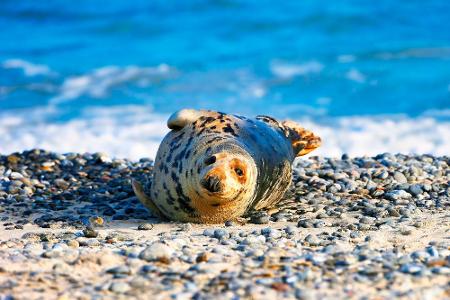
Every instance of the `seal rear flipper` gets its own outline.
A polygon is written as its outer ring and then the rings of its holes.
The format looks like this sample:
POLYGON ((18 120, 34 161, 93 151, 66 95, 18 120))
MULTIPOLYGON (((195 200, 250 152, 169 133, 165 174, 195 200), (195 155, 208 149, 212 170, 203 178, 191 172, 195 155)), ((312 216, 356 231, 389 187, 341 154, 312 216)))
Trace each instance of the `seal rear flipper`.
POLYGON ((321 138, 317 136, 312 132, 303 128, 298 124, 292 121, 283 121, 282 124, 286 130, 287 136, 291 141, 294 153, 297 157, 305 155, 319 147, 321 144, 321 138))
POLYGON ((133 190, 135 193, 137 197, 145 207, 150 208, 151 212, 158 217, 163 219, 167 219, 166 218, 161 212, 158 207, 157 207, 149 196, 145 193, 141 184, 141 183, 136 180, 132 180, 132 184, 133 190))
POLYGON ((172 114, 169 118, 167 122, 167 125, 169 129, 177 130, 181 129, 187 125, 192 123, 197 120, 197 119, 203 115, 203 112, 199 110, 189 109, 182 109, 172 114))

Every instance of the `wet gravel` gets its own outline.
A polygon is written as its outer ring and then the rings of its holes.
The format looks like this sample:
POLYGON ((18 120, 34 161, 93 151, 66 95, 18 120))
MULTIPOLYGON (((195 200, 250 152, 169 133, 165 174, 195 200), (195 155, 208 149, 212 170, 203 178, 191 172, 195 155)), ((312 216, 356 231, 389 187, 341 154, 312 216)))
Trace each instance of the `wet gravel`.
POLYGON ((36 149, 19 153, 0 156, 0 244, 0 299, 41 298, 46 295, 62 299, 153 297, 163 299, 265 299, 269 298, 304 299, 345 298, 360 299, 404 297, 410 299, 430 298, 435 299, 450 297, 450 157, 394 155, 387 153, 372 157, 349 158, 346 154, 340 159, 313 157, 296 161, 293 172, 294 178, 291 188, 279 205, 267 211, 252 212, 244 218, 215 225, 164 223, 151 215, 135 198, 130 184, 132 179, 143 180, 151 175, 153 162, 147 158, 136 161, 109 158, 106 154, 58 154, 36 149))

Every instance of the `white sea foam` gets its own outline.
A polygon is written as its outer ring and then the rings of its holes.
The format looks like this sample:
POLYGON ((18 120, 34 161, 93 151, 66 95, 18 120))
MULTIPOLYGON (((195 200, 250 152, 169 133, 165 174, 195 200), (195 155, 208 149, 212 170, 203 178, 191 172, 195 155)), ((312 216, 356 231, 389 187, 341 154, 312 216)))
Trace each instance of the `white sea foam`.
MULTIPOLYGON (((8 153, 38 147, 60 152, 105 152, 115 157, 125 157, 133 159, 144 157, 155 157, 158 145, 168 130, 166 126, 167 115, 156 114, 149 108, 138 106, 123 106, 112 108, 100 108, 88 110, 78 119, 62 123, 49 123, 42 118, 46 114, 51 114, 52 110, 48 110, 33 113, 25 112, 12 114, 0 113, 0 153, 8 153)), ((322 137, 323 145, 312 155, 339 156, 345 153, 352 155, 374 155, 385 152, 418 153, 429 153, 437 155, 448 155, 450 151, 450 121, 438 121, 434 118, 425 116, 414 118, 398 116, 379 116, 377 117, 345 117, 332 119, 325 122, 318 123, 311 120, 297 120, 305 127, 312 130, 322 137)))
POLYGON ((354 62, 356 59, 357 58, 353 55, 339 55, 337 58, 338 62, 341 63, 347 63, 354 62))
POLYGON ((366 76, 358 70, 354 68, 351 68, 346 74, 346 78, 353 81, 360 83, 364 83, 366 80, 366 76))
POLYGON ((153 82, 153 79, 166 75, 175 70, 164 63, 156 67, 147 67, 127 66, 123 67, 113 66, 108 66, 96 69, 86 74, 70 77, 65 79, 56 96, 50 99, 51 103, 55 104, 75 99, 81 96, 89 96, 93 98, 101 98, 106 97, 112 88, 121 85, 129 83, 133 83, 139 86, 147 86, 153 82))
POLYGON ((406 49, 394 52, 381 52, 374 55, 375 57, 384 60, 404 59, 413 58, 435 58, 446 59, 450 57, 450 47, 437 47, 433 48, 416 48, 406 49))
POLYGON ((287 63, 279 61, 273 61, 270 66, 271 72, 275 75, 281 78, 288 79, 297 76, 304 76, 309 74, 320 73, 324 67, 324 65, 317 61, 312 61, 306 62, 302 64, 297 64, 287 63))
POLYGON ((168 130, 166 126, 166 116, 162 116, 152 113, 150 109, 136 106, 123 107, 102 109, 102 108, 86 111, 81 118, 62 123, 51 123, 43 122, 41 115, 16 114, 16 116, 0 115, 0 153, 6 153, 33 148, 41 148, 59 152, 104 152, 116 157, 127 157, 135 159, 141 157, 154 157, 161 139, 168 130))
POLYGON ((411 154, 412 153, 422 154, 427 153, 437 155, 449 155, 450 151, 450 122, 445 121, 440 122, 433 118, 427 117, 421 117, 413 118, 398 116, 380 116, 376 117, 345 117, 334 119, 331 123, 325 124, 319 124, 309 121, 302 122, 306 128, 312 128, 318 135, 322 137, 323 143, 322 147, 315 151, 315 155, 338 156, 344 153, 360 156, 367 155, 374 155, 386 152, 411 154))
POLYGON ((22 69, 25 75, 27 76, 48 75, 52 75, 57 74, 51 70, 48 66, 39 64, 35 64, 21 59, 10 59, 8 60, 7 60, 2 63, 2 67, 6 69, 22 69))

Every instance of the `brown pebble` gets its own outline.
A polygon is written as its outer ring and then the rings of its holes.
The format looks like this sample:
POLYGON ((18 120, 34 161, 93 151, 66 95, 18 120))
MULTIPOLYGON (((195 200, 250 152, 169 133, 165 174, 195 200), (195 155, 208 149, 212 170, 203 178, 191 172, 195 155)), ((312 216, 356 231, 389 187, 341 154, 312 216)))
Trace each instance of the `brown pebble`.
POLYGON ((203 252, 199 254, 196 258, 196 262, 198 263, 203 262, 207 262, 209 258, 207 253, 203 252))
POLYGON ((400 231, 401 234, 404 235, 410 235, 412 234, 412 230, 408 228, 402 228, 400 231))
POLYGON ((447 261, 443 259, 437 259, 429 261, 427 263, 428 268, 429 267, 442 267, 447 265, 447 261))
POLYGON ((79 246, 79 242, 76 240, 69 240, 67 243, 68 246, 74 248, 78 248, 79 246))
POLYGON ((283 292, 288 290, 289 289, 289 285, 288 285, 284 283, 276 282, 271 284, 271 288, 279 292, 283 292))
POLYGON ((170 264, 170 259, 166 256, 161 256, 163 257, 159 257, 158 260, 160 262, 166 264, 170 264))
POLYGON ((16 164, 20 161, 20 157, 19 157, 15 155, 10 155, 7 157, 7 161, 11 164, 16 164))

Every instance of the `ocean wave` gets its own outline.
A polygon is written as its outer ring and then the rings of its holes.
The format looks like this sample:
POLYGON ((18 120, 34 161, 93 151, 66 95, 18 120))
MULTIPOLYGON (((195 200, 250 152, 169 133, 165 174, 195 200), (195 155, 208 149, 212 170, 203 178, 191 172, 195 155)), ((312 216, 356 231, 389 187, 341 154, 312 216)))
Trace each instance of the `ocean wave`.
POLYGON ((40 64, 35 64, 25 60, 21 59, 7 59, 9 60, 5 60, 2 64, 2 67, 6 69, 21 69, 24 73, 26 76, 31 77, 39 75, 56 75, 56 72, 52 71, 48 66, 40 64))
POLYGON ((334 156, 339 156, 345 153, 355 156, 362 156, 366 155, 370 156, 386 152, 412 154, 423 154, 448 155, 450 147, 450 122, 445 121, 441 122, 432 117, 421 116, 413 118, 404 116, 372 116, 368 117, 346 117, 334 118, 324 124, 317 123, 310 120, 300 121, 306 128, 310 128, 320 136, 322 137, 323 143, 322 147, 315 151, 314 155, 334 156))
POLYGON ((375 57, 384 60, 404 59, 415 58, 423 58, 442 59, 446 59, 450 57, 450 47, 437 47, 433 48, 414 48, 388 52, 389 51, 377 53, 376 52, 375 57))
MULTIPOLYGON (((166 126, 167 115, 154 113, 150 108, 139 106, 121 106, 112 108, 98 108, 86 110, 81 117, 67 122, 59 123, 46 122, 42 117, 43 113, 30 114, 26 112, 12 114, 0 113, 0 153, 9 153, 37 147, 60 152, 105 152, 114 157, 125 157, 133 159, 144 157, 154 158, 159 144, 165 134, 169 131, 166 126)), ((355 156, 374 155, 385 152, 418 153, 429 153, 437 155, 447 155, 450 148, 450 122, 446 121, 440 122, 434 118, 426 116, 414 118, 402 116, 374 116, 369 117, 341 117, 319 122, 311 119, 300 119, 296 120, 305 127, 312 130, 322 137, 323 145, 311 155, 339 156, 345 153, 355 156)))
POLYGON ((343 54, 345 55, 340 55, 337 57, 337 61, 340 63, 350 63, 355 61, 356 60, 356 56, 349 54, 343 54))
POLYGON ((352 81, 354 81, 360 83, 364 83, 366 80, 366 76, 358 70, 354 68, 351 68, 346 74, 346 78, 352 81))
POLYGON ((33 148, 40 148, 60 152, 104 152, 116 157, 124 157, 135 158, 154 156, 161 139, 168 130, 166 126, 167 116, 161 116, 152 112, 149 108, 134 106, 111 108, 98 108, 86 110, 81 117, 67 122, 50 123, 43 120, 43 114, 29 114, 29 112, 17 113, 11 115, 4 113, 0 115, 0 153, 8 153, 33 148))
POLYGON ((60 88, 58 94, 50 99, 50 103, 55 104, 75 99, 81 96, 89 96, 93 98, 102 98, 108 95, 108 94, 113 87, 129 83, 133 83, 141 87, 145 87, 151 84, 155 79, 169 74, 174 69, 165 64, 161 64, 156 67, 149 67, 127 66, 123 67, 113 66, 108 66, 96 69, 86 74, 78 76, 74 76, 66 78, 60 88))
POLYGON ((289 63, 278 61, 273 61, 270 66, 271 72, 275 75, 281 78, 288 79, 297 76, 303 76, 316 73, 320 73, 324 67, 324 65, 317 61, 313 60, 314 61, 310 61, 300 64, 289 63))

